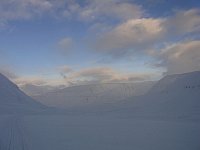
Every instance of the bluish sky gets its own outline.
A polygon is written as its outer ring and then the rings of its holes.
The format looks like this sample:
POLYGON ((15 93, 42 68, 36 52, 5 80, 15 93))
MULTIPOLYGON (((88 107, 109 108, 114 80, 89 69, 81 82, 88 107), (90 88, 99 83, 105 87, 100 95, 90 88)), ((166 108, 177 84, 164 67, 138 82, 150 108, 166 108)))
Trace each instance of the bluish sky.
POLYGON ((200 70, 200 42, 199 38, 200 26, 200 1, 196 0, 107 0, 103 1, 97 0, 85 0, 81 1, 75 0, 2 0, 0 3, 0 71, 8 76, 19 85, 26 84, 34 84, 41 85, 45 84, 58 85, 63 84, 67 85, 92 83, 101 82, 130 82, 150 80, 155 80, 166 74, 182 73, 191 71, 200 70))

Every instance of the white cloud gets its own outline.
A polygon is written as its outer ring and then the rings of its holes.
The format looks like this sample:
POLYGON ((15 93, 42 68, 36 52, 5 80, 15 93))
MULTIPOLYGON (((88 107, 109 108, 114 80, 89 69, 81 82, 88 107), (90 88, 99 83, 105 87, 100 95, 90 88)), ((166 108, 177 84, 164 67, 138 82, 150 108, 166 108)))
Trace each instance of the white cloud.
POLYGON ((42 86, 58 86, 66 84, 67 86, 67 84, 64 79, 59 77, 60 76, 55 76, 52 74, 53 75, 45 76, 38 75, 26 76, 21 76, 23 75, 16 77, 18 78, 13 79, 12 81, 20 87, 22 87, 26 85, 42 86))
POLYGON ((93 67, 95 68, 90 68, 84 69, 70 73, 65 76, 65 80, 70 84, 74 84, 76 85, 83 84, 96 83, 100 83, 125 82, 132 82, 148 80, 152 79, 155 75, 150 73, 123 73, 112 68, 108 67, 93 67))
POLYGON ((184 36, 190 35, 194 33, 196 34, 200 32, 200 10, 196 9, 192 9, 185 11, 178 11, 173 15, 169 17, 161 18, 149 18, 129 19, 126 21, 121 23, 114 27, 109 31, 102 32, 95 40, 94 44, 92 44, 97 51, 106 53, 112 56, 119 56, 123 57, 123 55, 132 52, 140 52, 141 50, 146 51, 164 43, 173 41, 173 39, 184 39, 184 36))
POLYGON ((166 74, 170 74, 183 73, 195 71, 200 70, 200 41, 186 41, 184 42, 176 43, 168 46, 160 51, 155 52, 154 55, 160 62, 155 65, 158 67, 163 67, 167 69, 166 74))
POLYGON ((43 12, 50 11, 52 7, 52 5, 50 1, 46 0, 19 0, 15 1, 11 0, 4 0, 0 1, 0 20, 3 21, 17 20, 22 19, 29 19, 35 16, 41 15, 43 12))
POLYGON ((107 17, 114 18, 122 20, 132 18, 137 18, 141 16, 143 12, 140 6, 133 4, 125 2, 121 2, 114 0, 103 1, 95 0, 89 0, 84 2, 84 5, 81 6, 77 1, 73 0, 1 0, 0 3, 0 23, 15 20, 31 19, 32 18, 44 15, 48 15, 52 16, 56 18, 60 17, 64 17, 72 19, 77 19, 86 21, 91 20, 89 21, 98 19, 102 17, 107 17))
POLYGON ((47 82, 43 77, 33 76, 29 77, 19 77, 13 80, 18 86, 22 86, 28 84, 36 85, 40 86, 41 85, 45 85, 47 82))
POLYGON ((49 73, 42 75, 21 75, 14 72, 16 72, 16 68, 11 68, 8 66, 0 66, 0 73, 6 76, 10 80, 16 84, 20 87, 27 85, 40 86, 49 86, 49 85, 54 86, 63 85, 65 82, 62 77, 61 79, 59 75, 56 76, 55 74, 57 73, 49 73))
POLYGON ((110 67, 100 67, 86 68, 78 70, 75 70, 68 66, 60 66, 62 67, 58 67, 55 71, 59 71, 60 76, 55 72, 47 76, 45 75, 36 75, 28 76, 24 75, 24 76, 15 74, 10 71, 5 71, 0 70, 3 73, 16 84, 20 87, 30 86, 47 87, 49 86, 54 87, 66 86, 77 85, 85 84, 102 83, 115 83, 134 82, 150 80, 154 79, 154 78, 159 75, 155 73, 156 74, 145 72, 147 73, 139 72, 127 73, 114 69, 110 67))
MULTIPOLYGON (((144 18, 144 11, 141 6, 126 1, 110 0, 105 1, 103 0, 88 0, 82 5, 73 0, 0 0, 0 28, 6 26, 7 22, 15 20, 21 20, 30 19, 44 15, 50 15, 55 18, 62 17, 73 19, 78 19, 82 21, 93 21, 91 30, 97 30, 98 34, 95 44, 96 51, 109 54, 112 56, 122 56, 127 53, 132 52, 138 52, 143 51, 147 52, 155 45, 160 45, 166 42, 174 42, 170 39, 179 39, 183 40, 186 35, 193 34, 198 34, 200 31, 200 9, 194 9, 177 11, 171 16, 160 18, 144 18), (114 20, 118 20, 118 24, 111 24, 107 25, 107 21, 114 20)), ((168 46, 157 53, 154 57, 161 61, 158 65, 167 69, 167 74, 188 72, 189 71, 199 70, 200 46, 200 42, 196 40, 197 41, 188 41, 176 43, 168 46)), ((70 72, 70 68, 64 67, 61 69, 69 82, 90 81, 106 82, 115 81, 125 81, 134 80, 139 77, 144 77, 143 75, 129 74, 124 74, 110 68, 95 68, 80 70, 82 71, 70 72)), ((57 42, 60 49, 67 53, 73 46, 74 42, 70 37, 66 37, 57 42)), ((32 82, 38 84, 40 83, 40 79, 35 79, 28 78, 24 79, 18 79, 17 81, 20 85, 24 82, 32 82)), ((5 73, 10 77, 9 73, 5 73)))
POLYGON ((135 4, 126 2, 120 2, 116 0, 98 1, 100 0, 89 0, 89 1, 88 5, 84 7, 79 11, 79 15, 80 19, 85 20, 95 20, 104 17, 110 17, 111 19, 116 18, 114 19, 125 20, 133 18, 138 18, 142 16, 144 12, 143 11, 141 7, 135 4))
POLYGON ((162 36, 165 32, 164 27, 163 29, 162 24, 163 20, 162 19, 144 18, 142 19, 132 19, 125 22, 112 29, 111 31, 102 35, 97 41, 96 45, 95 45, 97 49, 106 51, 110 51, 114 53, 117 53, 123 49, 130 49, 128 48, 138 49, 141 47, 147 47, 147 46, 152 44, 162 36))
POLYGON ((168 18, 167 18, 163 24, 163 25, 171 36, 175 35, 173 34, 179 35, 183 35, 189 33, 196 32, 200 31, 200 10, 198 9, 189 9, 191 10, 183 11, 177 11, 175 15, 168 18))

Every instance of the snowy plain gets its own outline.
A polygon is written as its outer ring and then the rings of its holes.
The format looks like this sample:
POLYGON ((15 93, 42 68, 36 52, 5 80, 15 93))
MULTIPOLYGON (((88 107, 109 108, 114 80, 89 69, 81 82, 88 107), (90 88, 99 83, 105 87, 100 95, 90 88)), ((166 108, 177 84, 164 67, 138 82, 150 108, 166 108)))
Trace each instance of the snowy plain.
POLYGON ((16 86, 8 80, 4 76, 0 75, 0 150, 134 150, 200 150, 200 144, 200 71, 186 74, 169 76, 162 79, 145 94, 134 96, 112 103, 92 103, 88 105, 76 106, 65 109, 60 109, 47 107, 27 96, 16 86))

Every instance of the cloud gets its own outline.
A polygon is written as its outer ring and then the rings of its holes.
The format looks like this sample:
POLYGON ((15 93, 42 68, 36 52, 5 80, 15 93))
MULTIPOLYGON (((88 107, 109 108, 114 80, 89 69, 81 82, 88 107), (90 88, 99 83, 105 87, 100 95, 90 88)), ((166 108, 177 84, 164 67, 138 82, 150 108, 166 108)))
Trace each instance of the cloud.
MULTIPOLYGON (((8 66, 2 66, 1 64, 0 69, 0 73, 6 76, 10 80, 16 84, 20 87, 27 85, 40 86, 46 86, 50 85, 52 86, 63 85, 65 83, 63 79, 58 76, 55 76, 55 73, 50 74, 38 75, 23 75, 16 73, 16 68, 11 68, 8 66)), ((65 71, 66 73, 66 70, 65 71)))
POLYGON ((4 0, 0 1, 0 20, 2 21, 6 21, 24 19, 29 19, 33 17, 38 16, 47 11, 50 11, 52 7, 52 5, 50 1, 46 0, 19 0, 15 1, 11 0, 4 0))
POLYGON ((19 77, 12 80, 12 81, 20 87, 23 87, 27 85, 39 86, 40 87, 50 86, 55 87, 59 87, 64 85, 67 86, 69 85, 64 79, 59 77, 60 76, 53 76, 55 75, 49 76, 42 76, 38 75, 30 76, 26 76, 20 75, 22 76, 17 76, 19 77))
POLYGON ((3 67, 0 68, 0 73, 6 76, 10 80, 16 84, 20 87, 25 85, 28 84, 40 86, 42 85, 51 84, 50 81, 48 84, 48 79, 47 81, 44 77, 34 76, 21 76, 15 73, 10 69, 7 68, 7 69, 3 67))
POLYGON ((143 81, 153 79, 151 78, 155 76, 154 75, 150 73, 123 73, 112 68, 108 67, 93 67, 95 68, 90 68, 84 69, 77 71, 73 72, 65 77, 65 80, 69 83, 73 85, 87 84, 96 83, 100 83, 125 82, 132 82, 143 81))
POLYGON ((58 66, 58 70, 63 73, 69 73, 73 72, 73 69, 70 67, 66 65, 63 66, 59 67, 58 66))
POLYGON ((57 68, 57 73, 55 72, 52 74, 48 76, 32 75, 33 76, 21 75, 17 75, 13 73, 10 71, 5 71, 0 70, 5 75, 21 88, 27 87, 36 87, 40 88, 47 87, 58 87, 60 88, 68 86, 77 85, 87 84, 108 83, 117 83, 134 82, 150 80, 154 79, 158 74, 154 73, 143 72, 139 72, 127 73, 114 69, 110 67, 102 67, 84 68, 79 70, 75 70, 68 66, 62 66, 57 68), (61 76, 58 76, 58 72, 59 74, 61 76))
POLYGON ((114 18, 120 20, 126 20, 132 18, 138 18, 142 16, 144 12, 143 11, 141 7, 141 6, 132 3, 124 2, 120 2, 117 0, 109 0, 105 1, 93 0, 89 0, 88 4, 84 7, 83 6, 79 12, 79 18, 82 20, 89 21, 94 20, 101 19, 106 17, 112 19, 114 18))
POLYGON ((107 51, 114 55, 119 53, 123 50, 127 50, 127 52, 130 48, 132 49, 139 50, 153 44, 156 41, 163 35, 165 31, 163 27, 162 26, 163 21, 162 19, 144 18, 142 19, 132 19, 125 22, 117 26, 111 30, 111 31, 104 34, 100 37, 97 40, 95 46, 97 50, 108 52, 107 51))
POLYGON ((18 76, 13 72, 9 69, 8 68, 6 69, 3 67, 0 68, 0 73, 2 74, 11 80, 18 78, 18 76))
POLYGON ((191 34, 195 34, 199 33, 200 29, 200 10, 196 9, 191 9, 184 11, 177 11, 171 16, 160 18, 147 18, 129 19, 113 27, 108 31, 102 32, 96 39, 91 42, 95 50, 102 53, 105 53, 114 57, 117 56, 123 57, 128 55, 132 55, 136 52, 147 51, 165 43, 173 41, 175 39, 183 39, 191 34))
POLYGON ((66 38, 62 38, 59 42, 58 40, 58 47, 61 51, 62 49, 62 52, 67 53, 70 51, 73 46, 73 40, 69 37, 64 37, 66 38))
POLYGON ((25 84, 20 87, 27 95, 32 96, 43 95, 50 92, 59 90, 65 88, 65 86, 57 86, 45 85, 41 85, 37 86, 39 85, 27 84, 25 84))
POLYGON ((167 72, 166 70, 165 74, 170 74, 183 73, 195 71, 200 70, 200 41, 196 40, 197 41, 189 41, 181 42, 166 46, 165 48, 160 51, 156 51, 154 54, 154 57, 158 59, 159 62, 154 66, 158 67, 162 67, 166 68, 167 72))
POLYGON ((67 74, 74 72, 72 71, 74 70, 70 67, 65 65, 63 66, 58 67, 58 71, 59 71, 61 76, 64 78, 66 78, 67 74))
MULTIPOLYGON (((199 40, 187 41, 185 39, 195 34, 199 34, 200 30, 200 9, 181 10, 177 10, 172 15, 160 18, 156 18, 148 17, 142 7, 131 2, 115 0, 87 0, 81 3, 81 4, 74 0, 0 0, 0 28, 4 28, 9 21, 24 20, 43 17, 48 15, 55 18, 70 19, 89 22, 91 28, 88 32, 96 30, 96 34, 92 37, 93 47, 96 53, 97 52, 105 54, 109 58, 119 56, 117 57, 132 56, 137 53, 141 53, 145 56, 149 54, 150 49, 160 47, 167 43, 173 43, 163 48, 158 48, 155 55, 151 56, 158 60, 157 66, 160 67, 166 68, 167 74, 189 72, 187 71, 199 70, 199 40), (184 41, 175 43, 174 41, 184 41)), ((68 83, 93 82, 110 82, 117 81, 122 82, 135 81, 147 79, 150 75, 138 74, 135 73, 131 74, 123 73, 108 67, 93 68, 76 71, 72 71, 67 65, 60 68, 59 72, 65 79, 68 83)), ((38 78, 32 77, 28 78, 28 77, 21 78, 16 76, 10 72, 2 71, 5 74, 11 78, 16 79, 17 84, 24 84, 29 82, 35 84, 46 84, 49 80, 39 77, 38 78)), ((59 49, 66 53, 73 47, 74 41, 69 37, 64 37, 57 42, 59 49)), ((54 80, 56 82, 62 82, 54 80)))
POLYGON ((176 14, 173 16, 167 18, 163 24, 163 25, 171 36, 175 35, 182 35, 195 32, 199 32, 200 30, 200 10, 198 9, 191 9, 189 10, 184 11, 182 10, 176 11, 176 14))
POLYGON ((83 21, 92 21, 104 17, 114 18, 122 20, 126 19, 140 17, 143 12, 140 6, 131 3, 125 2, 120 2, 117 0, 100 1, 98 0, 90 0, 84 1, 82 5, 80 5, 77 1, 73 0, 1 0, 0 3, 0 20, 1 24, 11 21, 16 20, 25 20, 40 17, 44 15, 46 16, 50 16, 55 18, 59 18, 76 19, 83 21))
POLYGON ((39 86, 47 84, 47 80, 46 82, 45 78, 40 77, 36 76, 29 77, 23 76, 21 76, 17 78, 13 81, 19 86, 22 86, 28 84, 36 85, 39 86))

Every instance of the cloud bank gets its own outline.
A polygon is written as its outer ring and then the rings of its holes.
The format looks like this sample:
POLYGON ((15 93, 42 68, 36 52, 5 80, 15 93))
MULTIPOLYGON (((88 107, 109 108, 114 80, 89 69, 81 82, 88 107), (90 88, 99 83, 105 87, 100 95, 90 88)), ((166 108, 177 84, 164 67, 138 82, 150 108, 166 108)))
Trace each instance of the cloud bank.
POLYGON ((155 53, 155 57, 156 57, 161 61, 155 65, 158 67, 165 67, 167 71, 164 73, 167 74, 186 73, 186 72, 199 71, 200 69, 200 41, 184 41, 186 42, 181 42, 166 46, 165 48, 160 51, 155 53))

